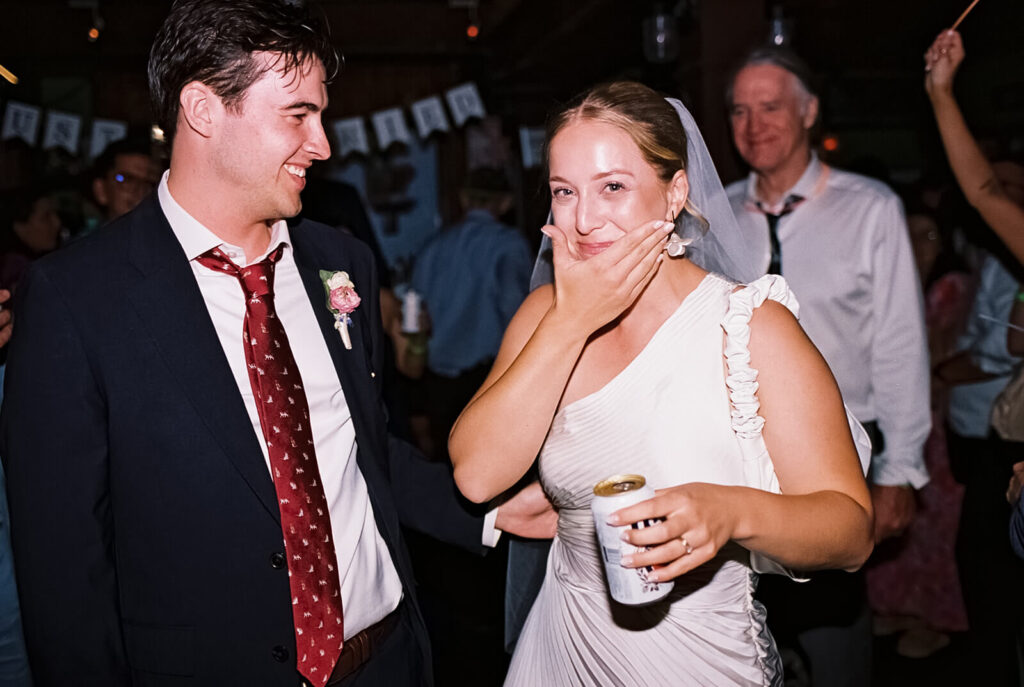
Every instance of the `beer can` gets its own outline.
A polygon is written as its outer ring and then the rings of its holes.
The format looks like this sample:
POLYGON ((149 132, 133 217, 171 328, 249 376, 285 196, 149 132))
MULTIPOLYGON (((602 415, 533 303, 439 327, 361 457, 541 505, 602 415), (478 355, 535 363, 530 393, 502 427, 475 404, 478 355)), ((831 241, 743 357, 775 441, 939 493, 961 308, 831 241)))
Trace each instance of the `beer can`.
POLYGON ((618 510, 653 497, 654 489, 647 484, 644 476, 627 474, 613 476, 599 482, 593 489, 594 497, 591 504, 601 556, 603 561, 610 594, 617 602, 628 605, 644 605, 663 599, 674 587, 673 581, 659 582, 648 579, 653 567, 627 568, 621 565, 621 557, 646 549, 629 544, 621 539, 621 534, 629 527, 636 529, 653 525, 660 520, 647 520, 624 526, 612 526, 607 523, 608 515, 618 510))

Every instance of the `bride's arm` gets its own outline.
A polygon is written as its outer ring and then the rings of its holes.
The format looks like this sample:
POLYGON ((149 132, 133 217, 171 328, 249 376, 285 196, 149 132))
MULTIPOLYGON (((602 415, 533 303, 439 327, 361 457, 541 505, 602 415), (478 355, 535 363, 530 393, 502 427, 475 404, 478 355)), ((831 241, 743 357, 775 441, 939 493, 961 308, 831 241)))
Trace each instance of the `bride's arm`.
POLYGON ((475 502, 488 501, 514 485, 529 469, 542 446, 570 376, 590 335, 623 312, 636 298, 657 271, 658 258, 668 235, 660 222, 652 222, 627 233, 604 252, 585 261, 572 257, 563 234, 554 225, 546 227, 553 244, 557 289, 546 285, 530 294, 510 324, 491 372, 456 422, 449 437, 449 451, 454 467, 455 482, 464 496, 475 502))
POLYGON ((656 526, 627 532, 630 543, 656 547, 632 557, 632 566, 666 564, 666 568, 656 571, 660 580, 673 578, 709 560, 730 539, 796 570, 838 568, 854 570, 864 563, 873 548, 871 499, 850 433, 839 390, 826 363, 787 309, 771 300, 756 310, 751 320, 751 366, 758 371, 760 413, 765 419, 763 435, 779 480, 782 496, 751 488, 692 483, 662 490, 652 499, 618 512, 622 524, 659 516, 667 519, 656 526), (686 543, 693 549, 686 554, 686 543))
POLYGON ((466 497, 475 502, 487 501, 513 485, 529 468, 538 453, 549 428, 566 384, 587 339, 587 334, 574 331, 572 325, 551 312, 553 288, 547 284, 530 293, 509 325, 496 360, 486 380, 456 421, 449 438, 449 448, 457 486, 466 497))

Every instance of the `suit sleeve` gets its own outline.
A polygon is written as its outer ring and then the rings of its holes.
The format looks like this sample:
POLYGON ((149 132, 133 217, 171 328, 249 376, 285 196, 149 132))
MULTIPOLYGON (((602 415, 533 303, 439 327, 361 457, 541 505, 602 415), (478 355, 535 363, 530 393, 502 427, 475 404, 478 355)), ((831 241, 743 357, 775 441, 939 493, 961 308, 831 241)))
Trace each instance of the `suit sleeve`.
POLYGON ((927 483, 929 478, 923 459, 923 447, 931 427, 928 350, 924 323, 923 300, 901 204, 893 194, 882 200, 876 228, 877 240, 874 247, 874 313, 876 318, 872 349, 872 386, 878 423, 885 440, 884 451, 873 459, 871 480, 878 485, 910 485, 916 489, 927 483))
POLYGON ((483 547, 484 509, 467 501, 459 494, 454 482, 451 467, 447 464, 428 461, 411 445, 394 437, 389 437, 389 454, 392 488, 402 525, 473 552, 483 553, 487 550, 483 547))
POLYGON ((0 429, 9 500, 13 556, 19 585, 26 645, 36 685, 129 685, 130 678, 122 644, 109 486, 106 405, 75 322, 77 316, 51 280, 36 265, 20 285, 15 312, 17 324, 10 348, 0 429))
MULTIPOLYGON (((459 494, 454 482, 451 466, 446 463, 430 462, 411 445, 389 434, 387 448, 391 489, 402 525, 474 552, 483 552, 484 511, 466 500, 459 494)), ((373 329, 373 370, 383 370, 384 334, 380 319, 379 297, 374 278, 368 293, 367 303, 373 329)))

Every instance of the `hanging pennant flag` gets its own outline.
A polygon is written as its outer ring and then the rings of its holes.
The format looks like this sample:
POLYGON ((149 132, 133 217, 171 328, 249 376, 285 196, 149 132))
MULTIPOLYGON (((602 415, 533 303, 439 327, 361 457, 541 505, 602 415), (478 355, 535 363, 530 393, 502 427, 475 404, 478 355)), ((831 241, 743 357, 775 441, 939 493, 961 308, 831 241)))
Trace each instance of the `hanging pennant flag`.
POLYGON ((339 157, 343 158, 354 152, 369 154, 370 148, 367 133, 363 119, 359 117, 337 120, 332 124, 337 144, 337 153, 339 157))
POLYGON ((392 143, 399 142, 408 144, 413 140, 400 108, 393 108, 375 113, 371 117, 380 150, 386 150, 392 143))
POLYGON ((90 158, 94 159, 111 143, 115 141, 124 139, 127 135, 128 127, 126 123, 120 121, 101 119, 95 119, 93 123, 90 147, 90 158))
POLYGON ((73 155, 78 153, 78 148, 81 125, 81 118, 76 115, 54 111, 48 111, 42 146, 44 150, 58 147, 63 148, 73 155))
POLYGON ((41 108, 13 101, 8 101, 0 135, 0 139, 5 140, 13 138, 21 138, 30 145, 35 145, 37 139, 41 117, 41 108))
POLYGON ((456 126, 461 126, 471 117, 483 118, 486 114, 478 91, 474 83, 467 83, 446 91, 446 98, 456 126))
POLYGON ((440 99, 437 95, 413 103, 411 108, 418 131, 420 137, 425 139, 434 131, 448 132, 450 128, 440 99))
POLYGON ((524 127, 519 128, 520 147, 522 156, 523 167, 528 169, 540 166, 543 156, 543 147, 545 132, 544 128, 540 127, 524 127))

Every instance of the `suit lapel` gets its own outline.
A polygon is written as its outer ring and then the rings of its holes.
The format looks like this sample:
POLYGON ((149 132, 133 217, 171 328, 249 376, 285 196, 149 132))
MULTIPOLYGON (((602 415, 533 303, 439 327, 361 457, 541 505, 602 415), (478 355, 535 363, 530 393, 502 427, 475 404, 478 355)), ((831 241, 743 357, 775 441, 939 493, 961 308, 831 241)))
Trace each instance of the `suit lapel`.
POLYGON ((399 545, 401 538, 396 508, 389 484, 388 442, 385 415, 372 368, 373 309, 378 308, 376 295, 370 293, 369 265, 366 261, 345 253, 343 240, 316 243, 313 227, 306 233, 301 225, 290 230, 298 268, 335 366, 352 419, 358 448, 356 458, 366 485, 378 527, 407 586, 411 590, 411 572, 401 564, 406 556, 399 545), (345 349, 338 331, 334 329, 334 320, 319 273, 321 269, 330 271, 345 270, 349 273, 364 301, 352 314, 353 324, 350 328, 352 350, 345 349))
MULTIPOLYGON (((129 295, 142 321, 149 329, 156 347, 172 371, 179 391, 193 407, 197 415, 244 480, 275 520, 280 521, 276 494, 251 422, 192 271, 183 251, 153 195, 141 207, 137 217, 130 258, 142 274, 141 282, 129 295)), ((182 431, 193 431, 193 427, 182 427, 182 431)))
POLYGON ((291 237, 295 252, 296 263, 322 333, 325 339, 355 425, 356 434, 361 447, 369 448, 368 442, 373 435, 366 412, 369 401, 365 394, 373 388, 370 382, 370 370, 367 364, 368 352, 367 328, 364 317, 357 313, 352 314, 354 324, 349 329, 352 346, 351 350, 344 347, 340 334, 335 328, 334 316, 329 308, 323 283, 319 273, 320 269, 332 271, 344 269, 351 271, 352 266, 326 264, 318 251, 311 247, 300 225, 291 230, 291 237))

